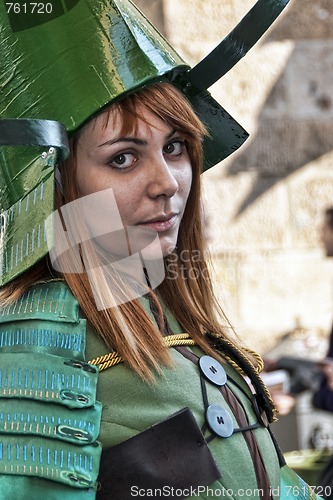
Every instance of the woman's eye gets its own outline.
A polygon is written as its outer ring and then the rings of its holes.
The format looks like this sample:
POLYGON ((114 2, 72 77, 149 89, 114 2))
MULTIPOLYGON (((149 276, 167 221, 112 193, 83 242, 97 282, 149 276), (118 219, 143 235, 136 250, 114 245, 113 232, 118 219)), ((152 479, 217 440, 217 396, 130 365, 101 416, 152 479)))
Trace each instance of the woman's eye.
POLYGON ((127 168, 131 166, 135 163, 137 159, 134 154, 130 153, 120 153, 115 156, 109 161, 109 165, 115 168, 122 169, 127 168))
POLYGON ((164 153, 170 155, 174 156, 178 156, 182 154, 183 151, 185 146, 185 142, 183 141, 178 140, 167 144, 163 149, 164 153))

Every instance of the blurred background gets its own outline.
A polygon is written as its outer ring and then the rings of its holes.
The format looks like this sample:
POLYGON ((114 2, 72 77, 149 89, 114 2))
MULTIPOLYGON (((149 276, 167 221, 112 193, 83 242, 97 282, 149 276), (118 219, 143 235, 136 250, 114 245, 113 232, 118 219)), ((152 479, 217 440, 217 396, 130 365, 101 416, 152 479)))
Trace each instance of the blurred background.
MULTIPOLYGON (((239 336, 263 355, 277 358, 286 353, 303 359, 318 360, 325 356, 333 315, 333 259, 326 258, 320 240, 324 209, 333 203, 333 0, 291 0, 284 13, 259 42, 224 78, 209 89, 213 95, 250 133, 250 137, 239 152, 204 174, 205 212, 216 277, 215 286, 222 305, 239 336)), ((255 0, 134 0, 136 4, 159 29, 188 63, 193 66, 215 47, 241 19, 254 4, 255 0)), ((281 442, 283 450, 314 448, 314 432, 327 434, 321 447, 333 446, 333 413, 314 410, 311 405, 311 394, 306 390, 297 395, 296 405, 282 420, 281 442)), ((279 383, 288 390, 288 380, 282 377, 279 383)))

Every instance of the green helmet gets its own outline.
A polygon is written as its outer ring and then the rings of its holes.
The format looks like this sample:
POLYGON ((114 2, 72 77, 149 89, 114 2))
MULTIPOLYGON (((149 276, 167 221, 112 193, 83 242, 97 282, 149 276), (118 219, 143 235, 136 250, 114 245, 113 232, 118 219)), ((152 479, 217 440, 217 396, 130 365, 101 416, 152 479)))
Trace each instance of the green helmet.
POLYGON ((233 66, 252 46, 272 23, 289 0, 259 0, 248 14, 211 54, 195 67, 191 69, 134 5, 128 0, 51 0, 41 3, 18 2, 12 3, 0 0, 0 42, 1 46, 0 81, 0 285, 5 285, 48 253, 45 220, 53 210, 54 172, 56 163, 67 156, 69 151, 67 138, 101 109, 130 92, 156 82, 171 82, 185 94, 211 134, 204 144, 206 169, 219 162, 238 148, 248 136, 242 127, 212 98, 207 89, 233 66))

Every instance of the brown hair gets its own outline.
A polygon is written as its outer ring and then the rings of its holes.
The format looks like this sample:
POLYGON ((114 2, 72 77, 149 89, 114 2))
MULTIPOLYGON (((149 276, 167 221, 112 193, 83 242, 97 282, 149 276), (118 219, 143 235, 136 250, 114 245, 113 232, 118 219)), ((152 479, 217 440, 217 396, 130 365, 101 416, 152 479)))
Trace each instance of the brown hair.
MULTIPOLYGON (((183 95, 172 85, 164 83, 157 83, 131 94, 112 105, 112 110, 116 109, 123 121, 123 133, 132 132, 136 128, 139 117, 140 107, 144 106, 166 123, 184 134, 192 167, 192 184, 186 207, 180 227, 176 249, 164 259, 166 276, 163 282, 158 289, 158 293, 183 328, 207 353, 214 354, 205 338, 205 332, 212 331, 228 338, 225 327, 221 325, 221 317, 225 318, 215 299, 204 254, 204 239, 202 229, 202 212, 200 192, 200 176, 203 161, 202 142, 206 130, 183 95), (181 258, 186 250, 187 259, 181 258), (173 275, 171 280, 171 267, 173 275)), ((129 366, 145 380, 153 379, 153 371, 159 371, 160 364, 171 365, 170 357, 160 332, 164 327, 164 317, 158 296, 152 291, 148 292, 159 324, 157 328, 145 311, 139 300, 135 300, 122 304, 117 307, 98 311, 96 307, 88 278, 86 273, 76 274, 72 273, 63 275, 90 323, 110 348, 118 352, 129 366)), ((56 208, 78 198, 76 186, 76 151, 78 135, 71 140, 73 153, 69 159, 64 162, 61 169, 64 197, 56 190, 56 208)), ((25 273, 26 277, 15 280, 16 287, 20 285, 20 291, 27 283, 32 284, 32 277, 36 280, 36 273, 33 269, 25 273)), ((38 266, 45 274, 45 261, 38 266)), ((108 110, 104 111, 106 123, 109 118, 108 110)), ((10 286, 13 291, 14 282, 10 286)))
POLYGON ((333 207, 328 207, 330 208, 326 208, 325 212, 326 220, 327 218, 327 223, 331 230, 333 230, 333 207))

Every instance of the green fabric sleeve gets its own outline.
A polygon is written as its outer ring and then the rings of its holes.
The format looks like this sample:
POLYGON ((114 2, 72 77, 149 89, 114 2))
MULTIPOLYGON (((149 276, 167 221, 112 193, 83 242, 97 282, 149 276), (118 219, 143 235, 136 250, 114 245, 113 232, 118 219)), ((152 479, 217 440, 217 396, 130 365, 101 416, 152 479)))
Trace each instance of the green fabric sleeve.
POLYGON ((316 492, 299 476, 291 469, 287 465, 281 468, 281 478, 279 490, 279 495, 280 500, 291 500, 295 499, 302 500, 312 500, 321 499, 322 497, 316 494, 316 492))
POLYGON ((34 500, 50 499, 63 500, 77 498, 95 499, 101 453, 101 446, 97 439, 100 431, 101 405, 96 399, 97 381, 99 373, 97 367, 85 363, 86 322, 79 318, 77 302, 63 283, 55 282, 36 286, 10 307, 0 310, 0 500, 11 498, 17 500, 26 499, 28 494, 34 500))

